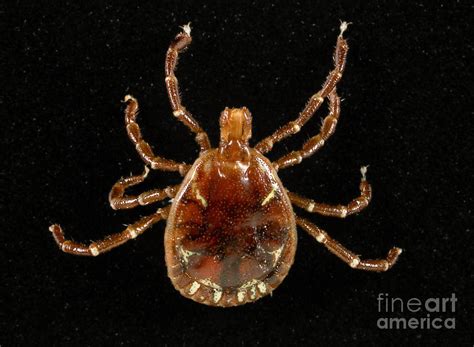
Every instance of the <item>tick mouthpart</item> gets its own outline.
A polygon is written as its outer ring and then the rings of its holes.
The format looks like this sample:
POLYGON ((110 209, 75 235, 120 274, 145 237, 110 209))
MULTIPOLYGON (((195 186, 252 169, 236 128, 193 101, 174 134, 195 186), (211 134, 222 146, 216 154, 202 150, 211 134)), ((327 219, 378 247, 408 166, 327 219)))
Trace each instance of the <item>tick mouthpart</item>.
POLYGON ((251 127, 252 119, 250 111, 245 107, 240 108, 226 108, 221 114, 220 120, 221 138, 221 145, 224 145, 229 142, 235 140, 239 141, 245 144, 247 144, 251 136, 251 127))

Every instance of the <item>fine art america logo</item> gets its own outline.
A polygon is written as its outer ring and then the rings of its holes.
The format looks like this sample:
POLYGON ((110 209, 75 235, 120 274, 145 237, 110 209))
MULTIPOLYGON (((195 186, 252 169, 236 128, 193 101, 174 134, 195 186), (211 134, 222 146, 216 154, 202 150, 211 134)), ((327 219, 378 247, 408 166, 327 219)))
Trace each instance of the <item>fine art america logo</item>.
POLYGON ((391 297, 386 293, 379 293, 377 300, 378 306, 378 311, 381 316, 377 321, 377 327, 380 329, 455 329, 455 315, 457 298, 454 292, 450 297, 433 297, 422 299, 414 297, 408 298, 391 297))

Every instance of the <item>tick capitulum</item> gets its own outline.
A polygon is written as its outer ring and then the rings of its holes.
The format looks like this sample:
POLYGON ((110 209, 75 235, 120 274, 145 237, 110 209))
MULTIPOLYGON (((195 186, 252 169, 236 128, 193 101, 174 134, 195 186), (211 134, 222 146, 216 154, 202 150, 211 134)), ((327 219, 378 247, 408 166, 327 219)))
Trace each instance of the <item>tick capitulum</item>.
POLYGON ((321 90, 314 94, 298 117, 258 143, 254 148, 248 146, 251 135, 251 114, 247 108, 225 108, 220 117, 220 141, 218 149, 211 148, 207 135, 190 113, 182 105, 176 77, 174 73, 179 53, 191 43, 191 28, 187 24, 172 42, 166 56, 165 69, 167 90, 174 116, 192 131, 201 150, 199 158, 191 165, 156 156, 148 143, 143 139, 136 119, 138 112, 138 101, 130 95, 126 96, 125 122, 128 135, 146 166, 143 174, 120 179, 112 188, 108 198, 113 209, 128 209, 172 198, 171 205, 157 210, 154 214, 144 217, 121 232, 87 245, 66 240, 59 225, 52 225, 50 229, 58 245, 64 252, 79 255, 96 256, 135 238, 160 220, 166 219, 165 242, 165 258, 169 276, 174 286, 186 297, 207 305, 228 307, 251 302, 271 293, 284 279, 292 265, 296 248, 296 226, 306 231, 331 252, 353 268, 379 272, 387 270, 393 266, 401 252, 401 248, 392 248, 384 259, 364 260, 333 239, 323 230, 293 212, 293 205, 311 212, 333 217, 344 218, 365 208, 371 199, 371 188, 366 179, 366 167, 361 167, 360 195, 346 205, 329 205, 308 199, 286 190, 277 175, 277 171, 298 164, 318 151, 334 132, 340 112, 340 101, 335 86, 342 77, 348 48, 343 32, 347 29, 347 22, 342 22, 334 57, 335 66, 327 78, 321 90), (327 98, 330 110, 323 122, 320 133, 306 141, 300 149, 271 162, 264 155, 270 151, 274 144, 298 132, 312 117, 327 98), (125 195, 126 188, 145 181, 149 168, 156 170, 175 171, 185 177, 181 184, 145 192, 139 195, 125 195))

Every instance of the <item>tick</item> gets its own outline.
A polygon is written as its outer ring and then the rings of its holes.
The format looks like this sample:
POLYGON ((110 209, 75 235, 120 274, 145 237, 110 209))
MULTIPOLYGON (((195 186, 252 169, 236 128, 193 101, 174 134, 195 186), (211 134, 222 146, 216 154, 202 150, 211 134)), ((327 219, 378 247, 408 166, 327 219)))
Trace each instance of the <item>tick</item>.
POLYGON ((296 230, 297 226, 306 231, 329 250, 352 268, 380 272, 391 269, 401 252, 401 248, 392 248, 385 258, 372 260, 362 259, 332 238, 322 229, 294 213, 293 206, 326 216, 344 218, 360 211, 368 205, 371 198, 371 187, 366 179, 366 167, 361 167, 360 195, 346 205, 330 205, 314 201, 286 190, 278 176, 278 171, 300 163, 318 151, 335 131, 340 111, 340 99, 335 90, 344 70, 348 46, 343 36, 348 24, 342 21, 334 55, 334 68, 328 76, 320 91, 312 96, 298 117, 262 140, 253 148, 249 146, 252 116, 247 108, 225 108, 220 117, 220 142, 218 148, 212 148, 206 133, 182 104, 175 72, 178 56, 191 42, 190 26, 186 24, 172 42, 166 54, 165 69, 167 90, 174 116, 192 130, 201 153, 192 166, 155 155, 151 147, 143 138, 137 121, 138 103, 134 97, 127 95, 124 100, 126 104, 125 115, 126 130, 139 155, 146 164, 144 173, 120 179, 112 188, 108 197, 112 209, 128 209, 172 198, 172 203, 130 225, 123 231, 89 244, 78 243, 66 239, 59 225, 51 225, 50 231, 62 251, 76 255, 96 256, 135 238, 160 220, 167 220, 165 232, 165 257, 168 274, 174 286, 183 296, 207 305, 229 307, 255 301, 269 294, 283 281, 293 262, 297 244, 296 230), (330 108, 318 134, 305 142, 300 150, 291 152, 272 162, 265 157, 276 143, 298 132, 309 121, 326 99, 330 108), (174 171, 185 177, 181 184, 148 191, 138 195, 125 194, 126 189, 145 181, 150 168, 155 170, 174 171))

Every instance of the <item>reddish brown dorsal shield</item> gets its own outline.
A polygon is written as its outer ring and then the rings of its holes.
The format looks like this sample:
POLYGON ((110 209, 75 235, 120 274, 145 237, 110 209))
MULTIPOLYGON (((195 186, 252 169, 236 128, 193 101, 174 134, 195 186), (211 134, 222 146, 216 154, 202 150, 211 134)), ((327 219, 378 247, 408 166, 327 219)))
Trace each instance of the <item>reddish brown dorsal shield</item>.
POLYGON ((248 149, 239 160, 229 160, 218 150, 213 150, 197 160, 187 175, 172 205, 165 234, 166 261, 169 275, 174 285, 183 295, 196 301, 215 306, 232 306, 255 300, 269 293, 281 283, 293 261, 296 245, 296 230, 294 216, 289 199, 275 171, 267 159, 253 149, 248 149))

